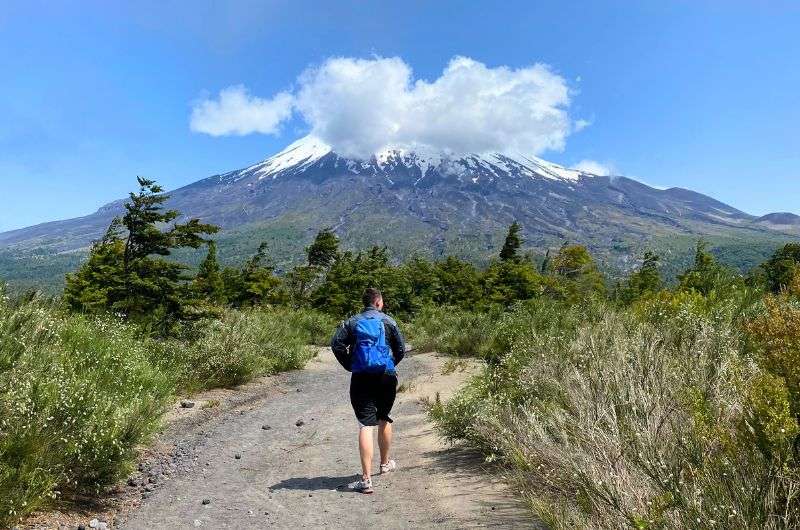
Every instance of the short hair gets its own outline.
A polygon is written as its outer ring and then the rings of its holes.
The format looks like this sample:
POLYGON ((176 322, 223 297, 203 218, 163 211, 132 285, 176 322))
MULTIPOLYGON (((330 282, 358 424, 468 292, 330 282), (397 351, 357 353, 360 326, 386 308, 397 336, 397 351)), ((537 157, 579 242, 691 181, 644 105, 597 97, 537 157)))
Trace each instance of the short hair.
POLYGON ((365 306, 371 306, 375 304, 378 300, 382 298, 382 294, 378 289, 374 288, 368 288, 363 291, 362 297, 362 301, 365 306))

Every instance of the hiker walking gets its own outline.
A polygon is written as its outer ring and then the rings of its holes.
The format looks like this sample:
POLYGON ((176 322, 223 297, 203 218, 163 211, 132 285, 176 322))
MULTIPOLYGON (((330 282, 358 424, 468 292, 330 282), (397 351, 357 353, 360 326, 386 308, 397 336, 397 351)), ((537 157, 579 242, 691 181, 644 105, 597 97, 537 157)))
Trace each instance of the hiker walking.
POLYGON ((396 470, 396 462, 389 458, 392 436, 392 420, 389 416, 396 396, 397 383, 396 366, 403 358, 405 351, 404 339, 395 321, 382 312, 384 304, 380 290, 369 288, 364 291, 362 298, 365 310, 340 324, 331 342, 332 351, 341 365, 352 373, 350 385, 350 398, 359 426, 358 442, 362 471, 362 478, 348 486, 352 489, 368 494, 373 493, 371 470, 373 455, 373 427, 378 426, 378 442, 380 453, 380 474, 396 470))

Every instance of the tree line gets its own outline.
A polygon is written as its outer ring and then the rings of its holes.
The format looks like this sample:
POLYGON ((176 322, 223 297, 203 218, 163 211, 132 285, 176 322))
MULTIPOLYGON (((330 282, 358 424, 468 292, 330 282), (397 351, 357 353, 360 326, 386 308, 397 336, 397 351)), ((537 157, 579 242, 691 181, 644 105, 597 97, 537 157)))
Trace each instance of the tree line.
MULTIPOLYGON (((393 264, 385 246, 356 252, 341 249, 339 239, 329 227, 321 230, 307 249, 305 262, 281 276, 276 274, 266 242, 240 267, 222 267, 218 262, 216 244, 212 237, 220 228, 194 219, 179 223, 180 212, 164 209, 168 196, 153 180, 138 178, 139 190, 130 194, 123 216, 113 220, 103 238, 93 244, 86 262, 78 270, 67 275, 64 301, 73 309, 85 312, 113 312, 143 325, 150 332, 167 335, 186 325, 213 316, 223 307, 284 306, 315 308, 340 317, 360 310, 360 295, 365 287, 376 287, 384 291, 388 310, 402 316, 411 315, 427 304, 448 305, 477 310, 508 307, 519 301, 543 296, 572 303, 600 297, 625 305, 657 293, 665 287, 656 253, 646 251, 639 267, 623 279, 612 284, 598 268, 586 246, 566 243, 539 263, 522 251, 522 227, 515 221, 510 227, 498 256, 484 270, 453 256, 435 262, 416 256, 399 265, 393 264), (195 274, 189 266, 168 258, 175 249, 207 247, 207 253, 195 274)), ((791 279, 800 262, 800 244, 790 242, 746 278, 720 264, 701 241, 697 246, 693 264, 679 276, 676 289, 696 291, 707 296, 711 291, 748 285, 778 293, 791 279)))

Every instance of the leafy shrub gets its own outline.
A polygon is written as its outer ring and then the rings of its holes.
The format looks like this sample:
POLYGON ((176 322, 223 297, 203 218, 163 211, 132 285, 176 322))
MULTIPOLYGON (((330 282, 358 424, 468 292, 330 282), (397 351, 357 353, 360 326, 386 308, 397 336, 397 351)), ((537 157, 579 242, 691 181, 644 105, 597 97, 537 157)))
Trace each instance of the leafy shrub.
POLYGON ((35 509, 58 491, 69 494, 93 491, 118 479, 126 473, 134 457, 134 448, 146 440, 157 427, 173 389, 169 378, 149 363, 147 345, 138 339, 133 329, 113 320, 64 315, 49 303, 36 299, 19 303, 4 299, 0 303, 0 524, 11 521, 35 509))
POLYGON ((784 380, 789 392, 792 406, 792 411, 796 416, 800 415, 800 305, 787 295, 782 296, 767 296, 764 301, 763 311, 747 323, 746 327, 755 343, 758 353, 758 359, 766 370, 780 377, 784 380))

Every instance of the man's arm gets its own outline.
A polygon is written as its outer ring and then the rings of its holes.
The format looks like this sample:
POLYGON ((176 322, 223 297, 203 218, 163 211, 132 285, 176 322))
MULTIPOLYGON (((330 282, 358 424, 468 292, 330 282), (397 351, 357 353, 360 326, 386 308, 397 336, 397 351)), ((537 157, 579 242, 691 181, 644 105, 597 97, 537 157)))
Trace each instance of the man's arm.
POLYGON ((331 342, 331 348, 337 360, 346 370, 351 371, 351 365, 352 361, 349 349, 349 346, 351 342, 351 332, 349 324, 349 321, 343 321, 339 326, 333 336, 331 342))
POLYGON ((389 345, 392 351, 395 364, 399 364, 405 356, 406 346, 404 338, 399 328, 394 320, 387 317, 384 321, 386 325, 387 337, 389 345))

